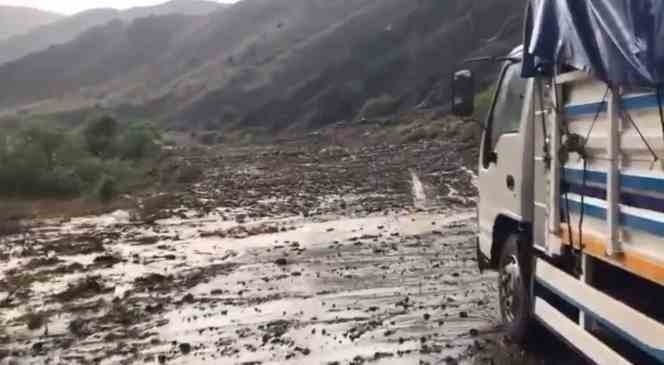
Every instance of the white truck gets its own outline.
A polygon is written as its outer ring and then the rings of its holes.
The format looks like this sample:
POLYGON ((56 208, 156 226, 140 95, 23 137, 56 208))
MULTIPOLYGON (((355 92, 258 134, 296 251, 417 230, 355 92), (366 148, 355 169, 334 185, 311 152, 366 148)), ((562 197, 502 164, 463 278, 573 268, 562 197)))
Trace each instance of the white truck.
MULTIPOLYGON (((635 85, 620 78, 632 70, 593 64, 582 71, 574 61, 581 51, 552 54, 547 70, 527 77, 526 64, 538 46, 528 39, 542 29, 553 32, 550 23, 566 24, 559 9, 549 23, 536 19, 543 3, 571 4, 569 1, 530 1, 530 16, 526 30, 526 42, 507 56, 493 59, 502 64, 493 102, 482 128, 478 181, 480 194, 478 208, 478 258, 482 268, 497 270, 500 310, 509 335, 519 343, 527 338, 536 321, 557 334, 591 361, 598 364, 664 364, 664 181, 664 116, 661 86, 635 85)), ((473 71, 464 68, 453 75, 453 109, 456 115, 470 117, 473 113, 475 87, 473 71)), ((568 48, 589 46, 586 41, 576 43, 560 33, 553 42, 568 48)), ((619 3, 613 0, 579 0, 574 4, 619 3)), ((632 18, 639 15, 620 13, 618 17, 632 18)), ((589 16, 572 12, 571 18, 589 16)), ((608 33, 612 23, 606 20, 608 33)))

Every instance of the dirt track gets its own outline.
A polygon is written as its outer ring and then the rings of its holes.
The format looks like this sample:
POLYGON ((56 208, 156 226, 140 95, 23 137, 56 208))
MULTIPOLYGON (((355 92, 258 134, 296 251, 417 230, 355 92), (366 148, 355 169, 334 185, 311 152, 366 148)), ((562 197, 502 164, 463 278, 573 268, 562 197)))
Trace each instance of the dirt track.
POLYGON ((36 222, 23 234, 1 238, 0 311, 0 363, 101 364, 127 363, 210 364, 310 364, 541 363, 517 351, 507 350, 496 318, 494 274, 479 274, 476 268, 474 241, 473 174, 461 165, 458 145, 431 142, 406 145, 332 146, 309 143, 283 144, 279 147, 225 148, 178 152, 178 163, 205 167, 205 175, 196 185, 141 200, 141 209, 91 217, 36 222))

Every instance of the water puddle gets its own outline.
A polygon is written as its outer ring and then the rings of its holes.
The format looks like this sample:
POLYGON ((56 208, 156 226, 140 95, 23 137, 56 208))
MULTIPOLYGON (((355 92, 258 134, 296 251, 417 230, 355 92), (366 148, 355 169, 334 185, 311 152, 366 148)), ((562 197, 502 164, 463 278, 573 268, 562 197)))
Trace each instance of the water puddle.
POLYGON ((422 209, 426 207, 427 199, 425 191, 424 186, 415 171, 411 170, 412 191, 413 197, 413 205, 417 208, 422 209))

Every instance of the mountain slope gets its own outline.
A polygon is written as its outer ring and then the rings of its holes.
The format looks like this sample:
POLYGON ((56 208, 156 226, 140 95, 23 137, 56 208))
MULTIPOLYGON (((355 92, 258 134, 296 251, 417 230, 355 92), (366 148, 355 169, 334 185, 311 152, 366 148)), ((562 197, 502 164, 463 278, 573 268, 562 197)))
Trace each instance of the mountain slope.
POLYGON ((221 9, 227 7, 227 4, 221 4, 216 2, 203 0, 172 0, 165 3, 153 6, 137 7, 126 10, 120 13, 123 20, 129 21, 148 16, 170 15, 174 14, 189 15, 205 15, 221 9))
POLYGON ((0 41, 14 36, 26 33, 40 26, 48 24, 62 18, 62 15, 54 13, 26 7, 22 7, 4 6, 0 5, 0 41))
MULTIPOLYGON (((223 11, 200 16, 154 17, 139 20, 133 25, 115 22, 88 32, 74 41, 0 67, 0 82, 13 84, 14 88, 0 90, 0 109, 6 113, 19 110, 40 113, 102 107, 134 116, 145 116, 187 128, 257 127, 262 129, 311 128, 355 118, 367 100, 389 93, 399 109, 446 104, 449 75, 461 59, 476 54, 498 54, 506 52, 519 41, 521 30, 522 2, 510 0, 422 0, 405 2, 401 0, 245 0, 223 11)), ((487 70, 480 72, 480 77, 493 75, 487 70)))
POLYGON ((65 43, 73 40, 84 32, 96 26, 100 26, 117 19, 129 22, 135 19, 152 15, 182 14, 187 15, 204 15, 223 8, 220 4, 211 1, 201 0, 173 0, 166 3, 154 6, 133 8, 122 11, 111 9, 98 9, 88 10, 35 29, 30 32, 0 41, 0 64, 19 59, 31 53, 42 51, 50 46, 65 43))

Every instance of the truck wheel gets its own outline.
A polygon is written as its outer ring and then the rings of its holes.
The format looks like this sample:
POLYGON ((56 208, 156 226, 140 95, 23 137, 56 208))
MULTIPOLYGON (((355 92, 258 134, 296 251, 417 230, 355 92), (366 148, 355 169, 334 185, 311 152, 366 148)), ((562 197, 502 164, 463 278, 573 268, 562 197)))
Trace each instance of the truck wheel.
POLYGON ((521 344, 525 342, 530 325, 530 291, 528 287, 528 280, 522 279, 522 273, 516 234, 511 234, 507 239, 503 246, 499 262, 498 280, 500 313, 508 336, 515 342, 521 344))

